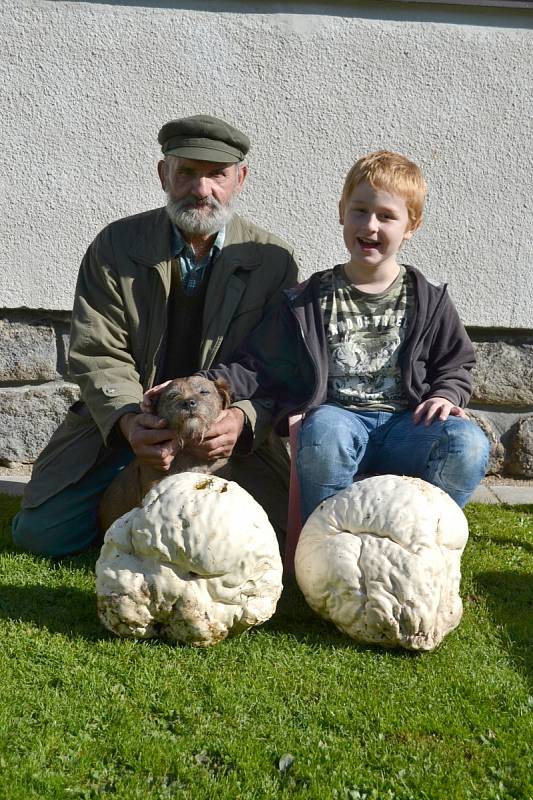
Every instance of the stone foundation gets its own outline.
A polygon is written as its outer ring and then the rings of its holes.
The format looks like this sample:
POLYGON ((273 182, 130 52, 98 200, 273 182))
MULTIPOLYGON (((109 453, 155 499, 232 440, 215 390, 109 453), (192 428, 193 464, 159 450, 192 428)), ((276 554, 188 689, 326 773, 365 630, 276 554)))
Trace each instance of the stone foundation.
MULTIPOLYGON (((78 388, 68 378, 67 360, 69 313, 18 309, 0 311, 0 465, 15 468, 22 464, 32 463, 69 407, 78 397, 78 388)), ((469 332, 474 344, 477 360, 473 395, 469 413, 486 433, 492 445, 489 474, 512 476, 516 478, 533 478, 533 330, 519 331, 472 328, 469 332)))
POLYGON ((519 478, 533 478, 533 330, 497 330, 470 328, 469 333, 474 344, 477 362, 474 375, 474 391, 468 411, 488 436, 492 446, 488 474, 507 475, 519 478))
POLYGON ((70 313, 21 310, 0 311, 0 465, 15 468, 22 464, 31 464, 43 448, 69 407, 80 396, 77 386, 68 380, 67 356, 70 313))

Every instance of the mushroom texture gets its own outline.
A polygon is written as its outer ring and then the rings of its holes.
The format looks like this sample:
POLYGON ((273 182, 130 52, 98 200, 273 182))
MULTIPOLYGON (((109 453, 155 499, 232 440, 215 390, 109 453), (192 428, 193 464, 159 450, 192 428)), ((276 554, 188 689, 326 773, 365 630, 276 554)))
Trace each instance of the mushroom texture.
POLYGON ((320 504, 303 526, 295 556, 295 569, 297 581, 308 603, 317 614, 330 621, 356 641, 425 651, 434 649, 448 632, 459 624, 462 614, 462 603, 459 593, 461 556, 468 538, 468 526, 464 514, 454 501, 443 491, 420 479, 391 475, 381 475, 359 481, 320 504))
POLYGON ((96 588, 98 613, 104 625, 119 636, 144 638, 157 637, 201 647, 213 644, 269 619, 274 612, 282 589, 282 565, 275 533, 260 505, 239 485, 216 476, 206 476, 187 472, 165 478, 147 493, 141 506, 133 509, 115 521, 108 530, 96 566, 96 588))

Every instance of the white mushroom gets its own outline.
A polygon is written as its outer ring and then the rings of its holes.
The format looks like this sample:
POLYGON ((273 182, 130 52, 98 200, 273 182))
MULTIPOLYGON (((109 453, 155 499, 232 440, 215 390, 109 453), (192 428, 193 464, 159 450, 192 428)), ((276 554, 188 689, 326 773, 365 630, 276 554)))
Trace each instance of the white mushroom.
POLYGON ((248 493, 235 483, 215 476, 205 476, 194 473, 182 473, 164 479, 147 494, 141 508, 135 508, 117 520, 108 530, 96 567, 96 585, 98 613, 105 626, 118 635, 143 638, 157 637, 198 646, 208 646, 269 619, 274 612, 282 589, 282 565, 275 533, 263 509, 248 493))
POLYGON ((468 538, 468 525, 463 512, 449 496, 439 489, 417 478, 383 475, 359 481, 320 504, 303 526, 295 556, 295 568, 297 581, 308 603, 315 612, 357 641, 418 650, 433 650, 445 635, 459 624, 462 614, 462 603, 459 593, 461 556, 468 538))

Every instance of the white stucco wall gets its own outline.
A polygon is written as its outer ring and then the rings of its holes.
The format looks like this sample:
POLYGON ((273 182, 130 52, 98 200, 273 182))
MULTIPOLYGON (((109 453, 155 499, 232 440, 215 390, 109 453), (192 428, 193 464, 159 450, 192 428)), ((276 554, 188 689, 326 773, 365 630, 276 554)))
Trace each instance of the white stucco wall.
POLYGON ((357 156, 384 147, 406 153, 423 167, 430 189, 425 225, 406 250, 404 259, 421 267, 433 279, 447 280, 464 321, 471 325, 533 328, 532 217, 533 36, 530 29, 531 11, 510 14, 496 9, 442 14, 427 8, 417 16, 403 4, 374 4, 343 3, 337 9, 330 3, 283 13, 281 4, 264 3, 252 13, 250 4, 212 2, 193 9, 194 3, 133 5, 23 0, 0 0, 0 69, 2 97, 0 175, 0 307, 70 309, 78 262, 91 239, 109 220, 164 203, 156 176, 158 128, 170 118, 193 113, 214 113, 241 127, 251 137, 250 175, 239 209, 294 244, 305 275, 345 257, 336 208, 344 174, 357 156))

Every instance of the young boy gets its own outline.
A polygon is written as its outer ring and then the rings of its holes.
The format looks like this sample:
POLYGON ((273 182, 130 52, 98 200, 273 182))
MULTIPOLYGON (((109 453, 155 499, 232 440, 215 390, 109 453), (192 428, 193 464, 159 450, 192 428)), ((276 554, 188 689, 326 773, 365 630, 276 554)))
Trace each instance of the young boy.
POLYGON ((286 435, 286 420, 291 413, 305 412, 298 443, 297 464, 300 483, 302 520, 306 519, 320 502, 349 485, 357 473, 390 473, 417 476, 445 490, 462 508, 485 473, 489 448, 485 435, 463 412, 471 393, 471 370, 474 364, 473 348, 444 285, 431 284, 417 269, 398 262, 400 247, 420 228, 426 188, 420 169, 412 162, 397 153, 379 151, 360 159, 348 172, 338 210, 348 256, 347 262, 317 273, 305 282, 286 292, 283 305, 256 328, 232 364, 209 371, 209 377, 227 377, 237 397, 276 397, 275 419, 279 432, 286 435))
POLYGON ((418 271, 400 264, 396 258, 403 242, 409 240, 421 225, 426 186, 419 167, 398 154, 380 151, 359 160, 347 175, 338 211, 350 260, 322 274, 317 294, 325 331, 328 362, 327 401, 306 416, 299 436, 298 461, 304 520, 322 500, 350 484, 358 471, 416 475, 444 489, 463 507, 485 473, 489 445, 479 428, 468 420, 463 409, 472 393, 470 371, 474 363, 473 349, 445 288, 428 283, 418 271))

